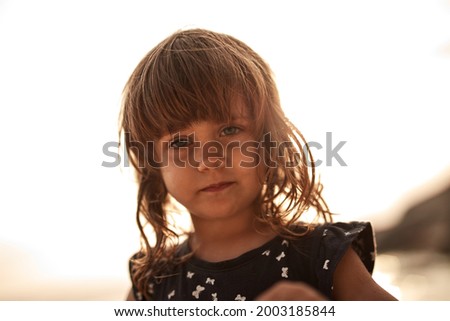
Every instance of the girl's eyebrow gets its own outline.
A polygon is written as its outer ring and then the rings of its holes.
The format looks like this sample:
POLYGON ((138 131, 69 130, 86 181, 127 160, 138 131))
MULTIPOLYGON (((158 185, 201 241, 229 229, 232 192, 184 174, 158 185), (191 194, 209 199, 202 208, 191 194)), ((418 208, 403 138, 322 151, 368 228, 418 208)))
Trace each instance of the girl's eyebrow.
POLYGON ((194 131, 192 127, 188 126, 190 127, 182 128, 181 128, 175 131, 166 133, 158 139, 161 141, 166 140, 171 140, 185 134, 184 132, 190 132, 186 135, 191 135, 194 131))
POLYGON ((167 141, 165 140, 169 141, 181 135, 181 132, 184 130, 179 130, 173 133, 169 133, 162 136, 159 140, 162 141, 167 141))

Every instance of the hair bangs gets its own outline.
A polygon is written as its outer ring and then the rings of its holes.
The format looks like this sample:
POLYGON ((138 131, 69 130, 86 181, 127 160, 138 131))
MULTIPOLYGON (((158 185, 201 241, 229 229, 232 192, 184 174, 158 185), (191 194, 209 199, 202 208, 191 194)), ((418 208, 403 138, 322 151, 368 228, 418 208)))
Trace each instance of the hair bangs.
MULTIPOLYGON (((232 111, 238 100, 245 106, 246 110, 240 112, 253 119, 261 120, 264 109, 263 105, 268 103, 268 95, 264 85, 267 81, 264 76, 265 72, 257 58, 248 59, 254 52, 244 44, 230 36, 218 38, 216 34, 200 33, 197 38, 186 32, 175 34, 164 41, 152 50, 142 62, 130 79, 127 85, 128 95, 135 98, 135 107, 133 111, 135 123, 134 130, 137 140, 148 139, 157 139, 166 134, 177 132, 195 122, 205 120, 211 120, 219 122, 229 122, 234 115, 232 111)), ((197 30, 190 30, 194 34, 197 30)))

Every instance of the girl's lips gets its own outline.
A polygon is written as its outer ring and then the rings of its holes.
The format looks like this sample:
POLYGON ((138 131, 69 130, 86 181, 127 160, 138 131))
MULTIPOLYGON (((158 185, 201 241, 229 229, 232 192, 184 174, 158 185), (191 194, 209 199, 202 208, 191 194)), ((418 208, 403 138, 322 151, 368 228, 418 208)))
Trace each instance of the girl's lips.
POLYGON ((220 182, 222 183, 214 184, 210 185, 205 188, 201 189, 202 192, 218 192, 223 190, 235 183, 233 182, 220 182))

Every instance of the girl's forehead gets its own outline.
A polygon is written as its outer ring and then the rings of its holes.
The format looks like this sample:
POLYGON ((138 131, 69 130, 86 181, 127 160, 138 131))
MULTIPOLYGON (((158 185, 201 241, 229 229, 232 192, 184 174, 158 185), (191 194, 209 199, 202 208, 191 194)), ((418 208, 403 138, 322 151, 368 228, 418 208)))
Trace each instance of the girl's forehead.
POLYGON ((240 99, 236 99, 232 104, 229 110, 229 116, 230 116, 228 120, 232 120, 245 119, 250 118, 250 111, 248 105, 240 99))

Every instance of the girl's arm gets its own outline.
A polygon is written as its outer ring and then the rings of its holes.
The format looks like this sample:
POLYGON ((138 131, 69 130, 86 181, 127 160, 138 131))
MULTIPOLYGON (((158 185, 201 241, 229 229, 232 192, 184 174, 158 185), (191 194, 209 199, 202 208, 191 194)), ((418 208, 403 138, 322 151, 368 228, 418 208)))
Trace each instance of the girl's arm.
POLYGON ((295 301, 299 300, 306 301, 321 301, 328 299, 320 293, 315 289, 307 284, 303 282, 287 281, 279 281, 271 287, 258 296, 255 300, 262 301, 295 301))
POLYGON ((378 301, 398 300, 391 295, 375 282, 354 250, 351 247, 345 254, 337 266, 334 274, 333 285, 333 299, 338 300, 358 301, 369 300, 373 301, 380 300, 378 301))
MULTIPOLYGON (((344 255, 338 264, 334 275, 333 286, 333 300, 361 301, 366 300, 374 301, 378 300, 380 301, 397 300, 375 282, 354 250, 350 248, 344 255)), ((281 281, 275 284, 256 298, 256 300, 269 301, 276 301, 281 300, 285 301, 296 300, 305 300, 309 301, 322 300, 328 299, 315 289, 303 282, 281 281)))

